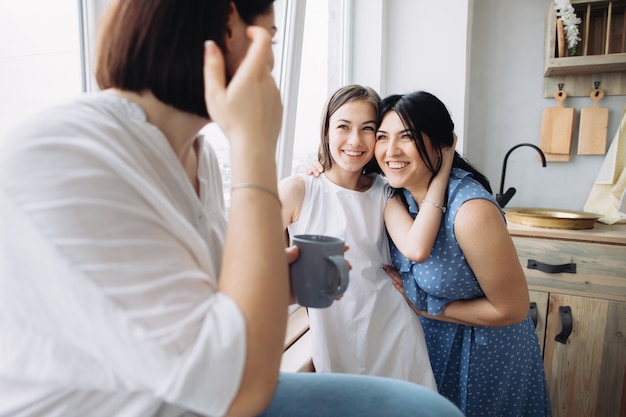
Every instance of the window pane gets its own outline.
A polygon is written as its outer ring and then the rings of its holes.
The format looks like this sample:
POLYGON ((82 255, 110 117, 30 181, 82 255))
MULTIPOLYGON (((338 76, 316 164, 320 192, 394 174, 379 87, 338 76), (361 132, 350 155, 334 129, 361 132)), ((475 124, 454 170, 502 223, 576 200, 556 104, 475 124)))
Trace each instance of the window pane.
POLYGON ((292 173, 297 172, 308 165, 311 161, 317 160, 317 151, 319 143, 321 113, 328 94, 327 88, 328 68, 327 50, 328 42, 328 0, 309 0, 306 5, 306 9, 299 90, 293 153, 292 173))
POLYGON ((0 1, 0 63, 0 92, 0 138, 18 121, 61 100, 81 93, 82 89, 79 14, 77 1, 26 0, 28 1, 0 1))
MULTIPOLYGON (((300 74, 292 74, 299 77, 299 85, 296 115, 287 108, 285 118, 296 117, 294 137, 284 137, 280 140, 290 140, 294 141, 293 155, 285 155, 285 158, 292 158, 292 173, 297 172, 316 159, 319 140, 321 110, 327 97, 327 85, 328 65, 327 61, 328 5, 328 0, 311 0, 306 2, 303 41, 301 56, 300 74)), ((217 152, 223 177, 226 205, 230 199, 229 189, 231 184, 229 156, 229 143, 217 125, 211 124, 204 128, 202 132, 217 152)), ((274 76, 276 80, 280 80, 280 72, 292 62, 281 62, 283 43, 285 37, 286 23, 285 15, 289 0, 277 0, 275 4, 276 24, 278 29, 278 33, 275 38, 274 53, 275 59, 274 76)))

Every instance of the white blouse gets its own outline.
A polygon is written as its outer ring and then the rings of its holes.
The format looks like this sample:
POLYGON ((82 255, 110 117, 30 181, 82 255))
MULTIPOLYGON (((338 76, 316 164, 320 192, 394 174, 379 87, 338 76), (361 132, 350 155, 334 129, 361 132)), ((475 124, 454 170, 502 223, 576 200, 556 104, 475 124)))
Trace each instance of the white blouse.
POLYGON ((201 191, 199 199, 164 135, 148 122, 140 106, 104 92, 86 96, 44 112, 13 130, 0 143, 0 416, 91 416, 116 417, 177 416, 188 410, 207 415, 223 415, 237 392, 243 370, 246 346, 244 317, 233 300, 216 291, 226 225, 220 170, 213 149, 203 142, 198 171, 201 191))

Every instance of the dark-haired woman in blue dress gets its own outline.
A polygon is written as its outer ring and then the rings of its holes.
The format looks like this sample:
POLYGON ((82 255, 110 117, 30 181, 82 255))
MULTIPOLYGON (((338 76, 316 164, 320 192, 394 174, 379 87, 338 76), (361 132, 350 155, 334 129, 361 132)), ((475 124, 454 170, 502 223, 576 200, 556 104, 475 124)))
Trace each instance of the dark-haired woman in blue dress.
POLYGON ((387 268, 397 288, 403 293, 419 315, 423 326, 432 366, 439 392, 455 403, 466 416, 529 417, 552 416, 538 337, 528 315, 529 301, 527 283, 501 209, 493 197, 487 179, 457 154, 451 172, 445 201, 428 201, 425 197, 428 186, 441 167, 442 149, 454 145, 454 125, 444 104, 430 93, 416 92, 410 94, 388 96, 381 105, 375 155, 381 169, 391 185, 398 189, 396 198, 388 204, 385 213, 385 222, 392 241, 392 267, 387 268), (442 210, 444 215, 431 253, 412 251, 418 230, 411 227, 418 210, 442 210))

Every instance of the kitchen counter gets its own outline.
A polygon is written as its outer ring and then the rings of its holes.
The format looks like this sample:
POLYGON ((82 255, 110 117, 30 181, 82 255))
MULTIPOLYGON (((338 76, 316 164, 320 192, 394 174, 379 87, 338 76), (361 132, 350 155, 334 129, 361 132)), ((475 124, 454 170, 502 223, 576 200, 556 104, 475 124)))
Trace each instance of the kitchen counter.
POLYGON ((555 229, 532 227, 509 222, 508 228, 512 236, 533 236, 551 239, 561 239, 585 241, 598 241, 609 244, 615 244, 626 245, 626 223, 610 225, 596 222, 594 228, 590 229, 576 230, 571 230, 555 229))

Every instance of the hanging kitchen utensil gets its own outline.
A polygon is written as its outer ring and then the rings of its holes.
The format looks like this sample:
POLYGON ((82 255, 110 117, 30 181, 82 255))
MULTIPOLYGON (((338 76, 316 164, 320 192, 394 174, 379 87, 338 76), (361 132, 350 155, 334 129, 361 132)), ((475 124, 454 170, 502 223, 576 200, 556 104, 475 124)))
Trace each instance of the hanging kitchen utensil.
POLYGON ((547 161, 569 161, 570 157, 575 110, 572 108, 564 108, 563 103, 568 94, 562 89, 562 85, 559 85, 559 89, 554 96, 558 106, 551 108, 543 109, 540 142, 540 147, 545 154, 547 161))
POLYGON ((608 118, 609 108, 600 108, 598 104, 604 95, 604 92, 596 87, 591 93, 590 96, 594 103, 593 107, 587 108, 582 108, 581 111, 577 153, 588 155, 601 155, 606 153, 607 130, 608 124, 608 118))

